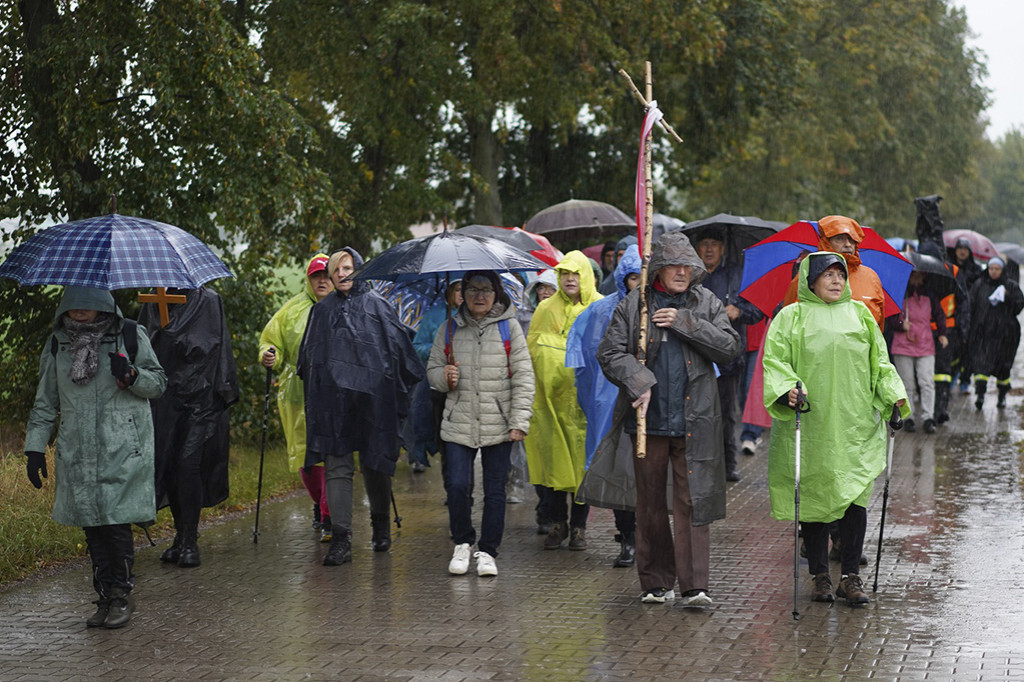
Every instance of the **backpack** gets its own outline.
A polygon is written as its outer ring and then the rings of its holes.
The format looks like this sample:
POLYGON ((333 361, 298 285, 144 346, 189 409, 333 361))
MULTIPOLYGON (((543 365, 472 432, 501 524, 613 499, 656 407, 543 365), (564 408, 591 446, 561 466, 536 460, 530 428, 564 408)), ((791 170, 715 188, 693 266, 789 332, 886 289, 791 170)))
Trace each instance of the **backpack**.
MULTIPOLYGON (((123 322, 121 333, 124 340, 124 346, 129 362, 133 362, 138 349, 138 322, 125 318, 123 322)), ((51 353, 55 358, 58 350, 58 343, 55 335, 51 333, 51 353)))
MULTIPOLYGON (((511 378, 510 354, 511 352, 510 331, 508 318, 499 320, 498 325, 499 330, 505 351, 508 371, 508 377, 511 378)), ((454 331, 455 321, 450 319, 446 325, 445 336, 445 355, 446 361, 450 357, 451 351, 451 338, 454 331)))

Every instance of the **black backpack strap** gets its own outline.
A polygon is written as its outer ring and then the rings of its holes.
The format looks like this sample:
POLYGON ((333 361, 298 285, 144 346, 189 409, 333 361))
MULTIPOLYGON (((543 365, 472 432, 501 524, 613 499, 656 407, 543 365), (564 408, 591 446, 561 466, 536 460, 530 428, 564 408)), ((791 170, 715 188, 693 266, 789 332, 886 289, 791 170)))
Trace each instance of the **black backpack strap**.
POLYGON ((51 353, 55 358, 58 350, 58 343, 55 334, 51 333, 50 338, 50 345, 51 353))
POLYGON ((125 349, 129 362, 133 363, 138 349, 138 324, 135 320, 127 319, 123 319, 122 334, 125 345, 125 349))

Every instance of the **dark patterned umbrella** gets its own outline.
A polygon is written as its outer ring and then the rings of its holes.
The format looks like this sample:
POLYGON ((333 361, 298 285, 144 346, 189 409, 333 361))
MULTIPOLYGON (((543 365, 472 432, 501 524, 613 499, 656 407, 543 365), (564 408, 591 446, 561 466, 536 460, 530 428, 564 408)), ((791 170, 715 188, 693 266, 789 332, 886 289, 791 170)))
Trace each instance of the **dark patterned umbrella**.
POLYGON ((598 201, 573 199, 543 209, 527 221, 523 228, 527 231, 560 240, 599 239, 609 236, 636 230, 636 222, 626 214, 612 205, 598 201))
POLYGON ((108 290, 156 287, 195 289, 214 279, 233 276, 226 266, 203 242, 180 228, 157 221, 112 213, 107 215, 57 225, 42 230, 17 247, 0 266, 0 276, 11 278, 23 285, 51 284, 88 287, 108 290))

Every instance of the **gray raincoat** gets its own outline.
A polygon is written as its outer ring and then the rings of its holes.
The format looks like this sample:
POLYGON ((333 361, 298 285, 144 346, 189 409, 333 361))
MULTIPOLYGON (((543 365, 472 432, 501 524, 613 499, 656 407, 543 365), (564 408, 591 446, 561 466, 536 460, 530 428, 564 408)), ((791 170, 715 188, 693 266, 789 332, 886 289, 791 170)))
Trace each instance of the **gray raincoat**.
POLYGON ((161 396, 166 385, 166 376, 143 329, 137 334, 138 346, 132 365, 138 373, 136 380, 128 389, 119 389, 110 370, 109 352, 125 352, 122 332, 123 316, 108 291, 68 286, 57 310, 53 334, 57 341, 56 352, 46 343, 40 358, 40 378, 26 433, 25 452, 44 452, 53 432, 57 428, 55 463, 56 492, 52 518, 59 523, 81 527, 130 523, 145 523, 155 519, 154 433, 149 400, 161 396), (73 383, 69 375, 71 364, 68 337, 64 329, 64 312, 75 309, 96 310, 116 314, 115 330, 102 337, 99 349, 99 366, 95 376, 82 386, 73 383))

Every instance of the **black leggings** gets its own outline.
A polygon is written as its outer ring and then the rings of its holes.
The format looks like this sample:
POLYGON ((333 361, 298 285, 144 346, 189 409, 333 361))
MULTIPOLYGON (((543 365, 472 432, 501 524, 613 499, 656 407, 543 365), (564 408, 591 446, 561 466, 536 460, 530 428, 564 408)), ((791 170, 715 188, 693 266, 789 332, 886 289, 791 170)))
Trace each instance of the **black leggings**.
MULTIPOLYGON (((839 530, 842 574, 859 573, 859 565, 866 533, 866 508, 851 504, 839 522, 839 530)), ((809 570, 812 575, 829 572, 828 554, 829 550, 829 523, 802 522, 801 526, 805 543, 809 570)))
POLYGON ((94 588, 99 596, 104 599, 109 598, 112 588, 118 588, 127 593, 133 589, 135 582, 133 571, 134 557, 134 543, 130 524, 119 524, 88 527, 83 527, 92 564, 94 588))

